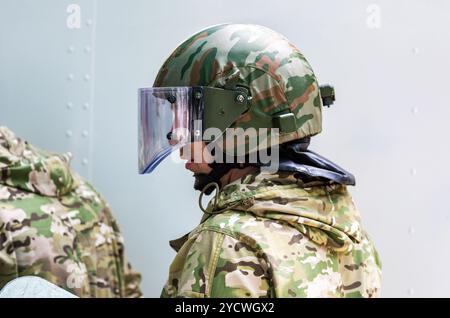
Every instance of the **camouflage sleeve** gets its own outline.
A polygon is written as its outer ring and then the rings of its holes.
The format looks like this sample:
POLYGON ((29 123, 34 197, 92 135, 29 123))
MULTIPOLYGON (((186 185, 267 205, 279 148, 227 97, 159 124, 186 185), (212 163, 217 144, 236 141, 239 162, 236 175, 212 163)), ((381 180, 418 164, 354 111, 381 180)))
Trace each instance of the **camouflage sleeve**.
POLYGON ((141 297, 143 296, 141 291, 140 288, 141 277, 140 273, 134 270, 131 265, 127 260, 125 256, 124 258, 124 269, 125 291, 125 297, 130 298, 136 298, 141 297))
POLYGON ((192 241, 188 241, 178 253, 170 269, 170 277, 162 293, 162 297, 216 297, 220 298, 241 297, 268 297, 270 293, 270 275, 263 257, 259 256, 257 250, 242 241, 220 232, 209 230, 202 230, 192 241))
POLYGON ((124 241, 122 233, 118 224, 113 214, 109 205, 103 197, 88 183, 87 183, 92 190, 97 194, 101 201, 103 206, 102 212, 105 220, 112 229, 118 245, 118 261, 120 265, 120 270, 119 276, 123 283, 122 288, 121 297, 131 298, 135 298, 142 297, 143 295, 140 288, 141 278, 141 274, 133 269, 126 256, 125 252, 124 241))
POLYGON ((110 221, 116 237, 119 244, 119 254, 122 271, 122 275, 124 284, 124 292, 123 297, 130 298, 135 298, 142 297, 142 293, 140 289, 141 276, 139 272, 135 271, 132 267, 127 258, 124 250, 123 237, 118 225, 116 221, 110 213, 109 215, 110 221))
MULTIPOLYGON (((6 223, 0 219, 0 290, 7 283, 11 280, 18 277, 19 273, 18 272, 17 262, 14 249, 13 242, 10 231, 6 230, 6 223)), ((2 212, 0 209, 0 214, 2 212)))

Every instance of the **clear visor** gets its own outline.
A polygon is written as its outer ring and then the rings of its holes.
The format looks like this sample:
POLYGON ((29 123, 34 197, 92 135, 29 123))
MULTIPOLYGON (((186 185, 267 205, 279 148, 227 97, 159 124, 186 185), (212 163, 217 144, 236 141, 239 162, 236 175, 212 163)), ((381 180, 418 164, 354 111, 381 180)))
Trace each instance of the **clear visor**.
POLYGON ((195 139, 194 136, 200 135, 201 127, 194 127, 200 123, 194 119, 200 116, 191 105, 192 99, 192 87, 167 87, 165 88, 145 88, 139 89, 139 167, 139 173, 150 173, 165 158, 171 153, 195 139))

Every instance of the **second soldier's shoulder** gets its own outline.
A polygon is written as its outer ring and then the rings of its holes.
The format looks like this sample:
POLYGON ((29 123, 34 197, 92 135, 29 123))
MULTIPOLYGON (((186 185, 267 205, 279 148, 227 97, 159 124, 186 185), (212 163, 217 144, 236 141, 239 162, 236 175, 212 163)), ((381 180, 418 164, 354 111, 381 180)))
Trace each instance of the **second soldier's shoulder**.
POLYGON ((0 184, 0 223, 4 223, 6 224, 11 221, 25 219, 34 213, 34 216, 38 217, 44 212, 38 208, 54 201, 53 198, 41 196, 35 193, 29 192, 2 184, 0 184))

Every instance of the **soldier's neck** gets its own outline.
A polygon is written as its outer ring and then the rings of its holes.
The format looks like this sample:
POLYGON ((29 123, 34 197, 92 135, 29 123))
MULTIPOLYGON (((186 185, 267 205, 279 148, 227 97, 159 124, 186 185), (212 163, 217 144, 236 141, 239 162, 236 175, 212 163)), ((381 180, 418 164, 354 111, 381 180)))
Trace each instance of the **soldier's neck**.
POLYGON ((259 168, 250 166, 240 169, 236 168, 232 169, 220 179, 220 180, 222 187, 223 187, 232 182, 243 177, 244 176, 254 172, 258 171, 259 168))

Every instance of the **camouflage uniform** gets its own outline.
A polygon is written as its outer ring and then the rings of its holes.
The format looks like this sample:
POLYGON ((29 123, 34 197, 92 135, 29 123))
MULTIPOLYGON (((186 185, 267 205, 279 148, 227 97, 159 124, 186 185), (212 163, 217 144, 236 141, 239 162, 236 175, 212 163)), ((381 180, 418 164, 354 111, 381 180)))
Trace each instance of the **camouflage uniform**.
MULTIPOLYGON (((161 296, 214 297, 368 297, 378 296, 380 289, 381 266, 375 248, 361 227, 360 217, 344 184, 318 185, 305 184, 291 174, 280 172, 276 174, 249 175, 221 189, 218 208, 229 210, 207 218, 183 240, 177 240, 178 253, 170 269, 169 278, 161 296)), ((240 24, 223 24, 204 29, 180 44, 163 64, 154 83, 154 87, 189 86, 207 86, 223 88, 240 86, 248 89, 252 97, 249 108, 229 128, 280 128, 279 145, 321 133, 323 103, 319 84, 311 67, 300 50, 283 36, 263 26, 240 24), (279 123, 280 116, 294 120, 285 125, 279 123)))
POLYGON ((368 236, 361 227, 360 216, 345 186, 339 184, 324 186, 307 186, 289 173, 270 174, 262 173, 249 175, 226 186, 220 191, 218 208, 233 207, 226 212, 208 217, 192 232, 182 245, 170 268, 169 278, 161 296, 166 297, 376 297, 380 293, 381 265, 376 251, 368 236))
POLYGON ((69 168, 69 155, 52 154, 36 148, 18 138, 5 127, 0 127, 0 167, 1 171, 0 188, 0 289, 9 281, 19 276, 32 275, 39 276, 81 297, 140 297, 140 275, 132 270, 124 255, 123 238, 107 204, 89 183, 84 181, 69 168))

